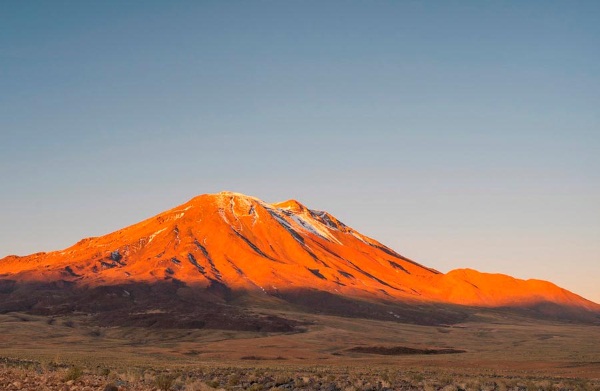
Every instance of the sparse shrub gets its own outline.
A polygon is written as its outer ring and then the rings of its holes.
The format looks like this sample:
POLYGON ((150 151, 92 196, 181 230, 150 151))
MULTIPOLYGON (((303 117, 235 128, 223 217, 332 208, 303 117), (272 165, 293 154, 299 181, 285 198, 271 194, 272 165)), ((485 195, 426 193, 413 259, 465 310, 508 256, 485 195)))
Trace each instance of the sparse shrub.
POLYGON ((103 390, 104 391, 119 391, 118 387, 116 385, 112 384, 107 384, 103 390))
POLYGON ((158 388, 163 391, 166 391, 170 390, 173 385, 175 380, 175 376, 167 374, 160 374, 162 375, 158 375, 155 379, 155 383, 158 388))
POLYGON ((80 368, 76 366, 69 368, 63 379, 65 382, 70 381, 74 381, 80 378, 83 374, 83 370, 80 368))
POLYGON ((453 377, 449 375, 444 375, 439 378, 439 383, 443 386, 449 385, 453 385, 455 383, 453 377))
POLYGON ((187 391, 205 391, 210 389, 206 384, 201 381, 196 379, 197 380, 188 379, 188 380, 185 385, 184 390, 187 391))
POLYGON ((228 385, 231 386, 235 386, 239 384, 240 382, 240 375, 236 374, 234 374, 230 376, 228 380, 228 385))
POLYGON ((128 369, 124 374, 120 374, 119 377, 123 380, 130 383, 136 383, 140 381, 142 377, 142 372, 139 371, 141 370, 136 370, 128 369))
POLYGON ((253 383, 248 389, 248 391, 262 391, 263 389, 263 385, 259 383, 253 383))
POLYGON ((574 379, 571 383, 574 390, 579 391, 588 391, 594 390, 594 387, 587 381, 583 379, 574 379))
POLYGON ((422 382, 424 379, 424 375, 420 373, 416 373, 412 375, 413 382, 414 381, 418 383, 422 382))
POLYGON ((388 371, 385 371, 380 374, 381 381, 382 380, 384 382, 389 382, 390 380, 390 375, 388 371))
POLYGON ((217 380, 211 380, 207 382, 207 385, 212 388, 217 388, 221 385, 220 384, 217 380))
POLYGON ((479 391, 481 388, 481 384, 479 380, 475 379, 467 382, 466 385, 465 390, 470 391, 479 391))
POLYGON ((140 374, 140 381, 151 384, 153 383, 155 378, 156 378, 156 374, 155 372, 147 371, 141 371, 140 374))
POLYGON ((278 375, 274 377, 274 382, 276 386, 280 386, 281 385, 291 383, 293 380, 288 376, 282 375, 278 375))
POLYGON ((425 385, 424 383, 423 390, 426 391, 436 391, 436 387, 434 385, 427 383, 425 385))

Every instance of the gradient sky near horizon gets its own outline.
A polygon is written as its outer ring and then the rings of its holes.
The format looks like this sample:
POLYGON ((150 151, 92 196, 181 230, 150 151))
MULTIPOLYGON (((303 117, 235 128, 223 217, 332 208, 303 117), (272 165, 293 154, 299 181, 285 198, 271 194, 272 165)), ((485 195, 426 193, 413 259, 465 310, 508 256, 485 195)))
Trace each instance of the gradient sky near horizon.
POLYGON ((0 256, 63 249, 84 237, 101 235, 134 223, 182 203, 199 194, 230 190, 256 196, 270 203, 294 197, 311 208, 327 210, 347 224, 419 262, 444 272, 459 267, 548 280, 600 303, 600 22, 600 1, 369 1, 146 1, 142 2, 2 1, 0 9, 0 256))

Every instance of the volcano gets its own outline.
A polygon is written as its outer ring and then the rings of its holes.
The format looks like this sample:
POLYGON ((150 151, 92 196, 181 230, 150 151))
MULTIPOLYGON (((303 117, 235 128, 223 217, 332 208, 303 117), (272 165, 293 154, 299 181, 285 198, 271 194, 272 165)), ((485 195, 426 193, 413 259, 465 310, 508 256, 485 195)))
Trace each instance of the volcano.
POLYGON ((239 193, 222 192, 195 197, 186 203, 141 222, 101 237, 87 238, 64 250, 23 256, 8 256, 0 260, 0 311, 27 311, 51 315, 77 311, 93 314, 106 323, 127 321, 135 325, 164 325, 168 327, 224 327, 286 330, 294 327, 293 322, 274 316, 258 315, 249 308, 291 308, 349 316, 373 317, 420 323, 446 323, 463 320, 470 308, 495 308, 510 309, 559 318, 597 320, 600 306, 549 282, 538 280, 519 280, 506 275, 481 273, 471 269, 458 269, 445 274, 420 264, 351 228, 327 212, 310 209, 294 200, 271 204, 239 193))

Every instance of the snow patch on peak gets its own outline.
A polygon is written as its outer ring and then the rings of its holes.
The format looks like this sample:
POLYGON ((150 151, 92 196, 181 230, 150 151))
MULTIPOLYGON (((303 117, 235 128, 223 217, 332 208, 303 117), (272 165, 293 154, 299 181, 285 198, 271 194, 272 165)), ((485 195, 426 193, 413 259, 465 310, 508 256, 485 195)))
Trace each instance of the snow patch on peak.
POLYGON ((224 208, 220 208, 219 207, 218 212, 221 218, 227 225, 231 225, 229 221, 226 216, 224 208))
POLYGON ((335 242, 341 245, 341 242, 331 234, 327 228, 322 223, 317 220, 309 219, 313 221, 309 221, 306 216, 302 216, 297 214, 292 214, 289 216, 302 230, 307 231, 319 236, 327 240, 335 242))
POLYGON ((272 216, 278 220, 281 224, 285 224, 286 228, 294 230, 297 229, 317 235, 326 240, 340 244, 342 243, 331 233, 331 229, 336 230, 336 228, 323 223, 327 221, 320 218, 315 218, 315 212, 310 210, 295 200, 289 200, 284 202, 273 204, 267 208, 272 216))
POLYGON ((345 231, 347 227, 342 222, 338 220, 327 212, 326 211, 308 210, 312 218, 318 221, 329 228, 329 229, 345 231))
POLYGON ((155 232, 149 236, 147 244, 149 244, 157 235, 166 230, 166 227, 155 232))

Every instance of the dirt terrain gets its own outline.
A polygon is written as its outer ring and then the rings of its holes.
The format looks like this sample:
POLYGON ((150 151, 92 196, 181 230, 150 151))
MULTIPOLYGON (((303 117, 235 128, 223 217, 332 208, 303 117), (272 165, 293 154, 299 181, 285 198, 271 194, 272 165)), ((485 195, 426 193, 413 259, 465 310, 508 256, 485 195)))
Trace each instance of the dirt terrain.
POLYGON ((280 390, 380 390, 387 389, 460 390, 600 390, 600 326, 547 321, 521 317, 507 312, 486 310, 474 315, 473 321, 447 326, 412 325, 380 320, 352 319, 322 315, 277 312, 267 315, 284 317, 305 325, 303 329, 290 332, 259 332, 199 329, 177 329, 126 327, 99 327, 86 316, 43 317, 18 313, 0 314, 0 351, 4 361, 1 367, 0 388, 8 390, 101 390, 112 384, 120 390, 160 390, 157 382, 173 380, 167 389, 182 390, 225 389, 280 390), (453 354, 422 354, 428 351, 453 351, 453 354))

